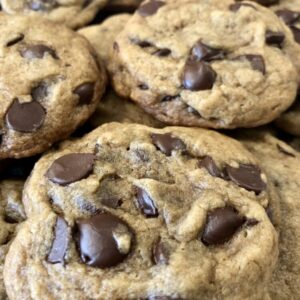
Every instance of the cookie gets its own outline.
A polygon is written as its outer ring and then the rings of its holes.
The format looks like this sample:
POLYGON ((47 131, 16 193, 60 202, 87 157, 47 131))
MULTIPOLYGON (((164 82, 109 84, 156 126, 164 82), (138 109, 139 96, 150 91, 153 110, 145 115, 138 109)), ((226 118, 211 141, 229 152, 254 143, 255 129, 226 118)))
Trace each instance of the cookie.
POLYGON ((43 152, 55 142, 67 137, 93 113, 105 89, 106 79, 105 71, 98 62, 91 46, 84 38, 63 26, 51 22, 41 18, 22 16, 16 16, 0 15, 0 22, 1 35, 0 40, 0 60, 1 64, 0 77, 1 84, 0 101, 0 159, 11 157, 19 158, 43 152))
POLYGON ((254 3, 239 6, 223 5, 208 1, 173 1, 165 2, 152 0, 143 3, 118 36, 114 45, 113 58, 109 67, 115 89, 120 95, 131 98, 147 111, 163 122, 174 124, 220 128, 253 127, 271 121, 291 105, 296 96, 297 78, 295 68, 286 53, 297 46, 290 31, 271 11, 254 3), (282 41, 276 40, 279 34, 282 41))
POLYGON ((173 127, 158 129, 132 124, 110 123, 99 128, 77 141, 63 143, 58 150, 47 153, 36 165, 26 186, 23 197, 25 208, 29 218, 15 240, 6 259, 5 272, 5 281, 9 296, 13 299, 55 299, 60 298, 112 300, 127 299, 262 299, 267 292, 266 288, 277 259, 277 234, 265 210, 272 200, 273 188, 253 156, 239 143, 218 133, 200 129, 173 127))
POLYGON ((89 123, 95 128, 103 124, 111 122, 130 123, 136 123, 159 128, 164 127, 164 124, 145 112, 139 107, 131 101, 122 98, 118 96, 111 90, 105 94, 102 100, 99 104, 96 111, 93 115, 89 120, 89 123))
POLYGON ((116 37, 122 30, 132 15, 128 14, 119 14, 108 18, 103 22, 99 25, 95 25, 86 27, 77 32, 82 35, 91 43, 98 55, 101 60, 107 65, 110 57, 110 53, 112 50, 113 44, 116 37))
POLYGON ((91 21, 95 16, 100 9, 104 7, 108 0, 75 0, 71 1, 65 0, 18 0, 10 1, 12 0, 1 0, 1 3, 3 11, 9 14, 22 14, 32 16, 41 16, 58 23, 61 23, 71 28, 78 28, 83 26, 91 21))
POLYGON ((288 111, 284 113, 277 119, 275 123, 277 127, 284 131, 288 133, 296 136, 300 136, 300 107, 299 96, 298 96, 295 102, 288 111))
POLYGON ((3 271, 4 261, 13 237, 14 237, 18 224, 25 220, 25 214, 21 199, 23 187, 24 182, 20 180, 5 180, 0 182, 0 299, 7 299, 3 278, 3 271))
POLYGON ((275 300, 294 299, 300 299, 300 294, 299 290, 300 282, 300 255, 299 251, 300 247, 300 202, 298 197, 300 190, 300 185, 299 181, 300 175, 300 154, 283 142, 266 133, 259 134, 252 132, 251 137, 247 137, 243 139, 245 145, 260 161, 269 176, 270 180, 277 186, 280 198, 280 203, 282 214, 281 226, 280 230, 279 249, 280 250, 279 261, 273 276, 270 287, 270 298, 275 300))

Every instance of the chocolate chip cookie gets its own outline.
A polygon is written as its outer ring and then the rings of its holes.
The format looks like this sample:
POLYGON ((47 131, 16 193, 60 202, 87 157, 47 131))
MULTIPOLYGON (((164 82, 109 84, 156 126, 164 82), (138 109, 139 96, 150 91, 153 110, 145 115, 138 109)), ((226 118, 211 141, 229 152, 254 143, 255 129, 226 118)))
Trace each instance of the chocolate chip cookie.
POLYGON ((280 253, 279 257, 279 261, 273 276, 270 287, 270 298, 275 300, 292 299, 300 299, 300 293, 299 289, 300 283, 300 255, 299 251, 300 247, 300 202, 299 200, 300 186, 299 180, 300 176, 300 154, 286 144, 266 133, 256 133, 252 132, 250 137, 243 137, 244 144, 261 162, 261 164, 267 172, 270 179, 277 187, 280 197, 280 203, 282 214, 279 244, 280 253))
POLYGON ((110 57, 110 53, 112 50, 113 44, 117 35, 121 32, 125 25, 127 23, 131 16, 130 14, 118 14, 110 17, 100 24, 86 27, 78 31, 78 33, 84 36, 92 45, 96 51, 100 59, 107 65, 110 57))
POLYGON ((225 6, 209 1, 159 1, 151 0, 142 4, 118 36, 114 45, 113 58, 109 67, 115 89, 120 95, 131 98, 145 110, 164 122, 175 124, 221 128, 252 127, 269 122, 290 106, 296 96, 297 80, 295 68, 286 53, 297 46, 290 31, 274 14, 267 9, 254 3, 234 4, 225 6))
POLYGON ((300 103, 299 98, 300 96, 298 96, 295 102, 288 111, 284 113, 277 119, 275 123, 277 127, 288 133, 296 136, 300 136, 300 103))
POLYGON ((4 180, 0 182, 0 299, 2 300, 7 299, 3 278, 3 273, 4 261, 13 237, 14 237, 19 223, 25 220, 25 214, 21 200, 22 193, 23 187, 24 182, 20 180, 4 180))
POLYGON ((97 61, 93 48, 84 38, 63 26, 40 18, 21 16, 10 16, 2 14, 0 18, 0 27, 1 31, 0 42, 0 61, 1 65, 0 74, 1 87, 0 96, 0 160, 11 156, 16 158, 34 155, 47 149, 55 142, 68 136, 93 113, 105 89, 106 79, 105 71, 97 61))
POLYGON ((9 14, 23 14, 33 16, 41 16, 51 20, 58 23, 62 23, 69 27, 74 28, 78 28, 83 26, 91 21, 95 16, 100 9, 104 7, 108 0, 70 0, 72 1, 64 0, 13 0, 15 1, 7 0, 1 0, 1 3, 3 11, 9 14))
POLYGON ((98 128, 78 141, 63 143, 58 150, 48 153, 37 163, 25 188, 23 200, 29 219, 16 238, 7 257, 5 268, 5 281, 9 296, 13 299, 56 299, 68 294, 68 299, 203 299, 262 299, 267 292, 266 288, 277 259, 277 234, 265 210, 272 199, 273 188, 257 161, 240 143, 217 133, 201 129, 173 127, 156 129, 140 125, 111 123, 98 128))
POLYGON ((139 107, 131 101, 124 99, 122 99, 111 90, 107 92, 98 106, 95 113, 93 115, 89 120, 89 124, 91 124, 93 128, 95 128, 105 123, 113 122, 128 123, 136 123, 159 128, 164 127, 164 124, 145 112, 139 107))

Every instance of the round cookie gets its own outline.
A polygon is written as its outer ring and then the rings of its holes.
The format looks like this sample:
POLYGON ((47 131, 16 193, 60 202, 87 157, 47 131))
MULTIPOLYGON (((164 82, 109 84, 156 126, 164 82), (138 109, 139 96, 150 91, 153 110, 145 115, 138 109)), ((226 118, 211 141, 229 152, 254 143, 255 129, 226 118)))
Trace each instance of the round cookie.
POLYGON ((139 107, 131 101, 126 100, 128 99, 123 99, 110 90, 105 95, 102 100, 99 104, 93 116, 89 119, 89 123, 95 128, 103 124, 111 122, 130 123, 136 123, 159 128, 164 127, 164 124, 145 112, 139 107))
POLYGON ((275 300, 292 299, 300 299, 300 294, 299 290, 300 282, 300 255, 299 251, 300 247, 300 203, 299 199, 300 185, 299 181, 300 175, 300 154, 283 142, 273 137, 267 133, 259 133, 252 132, 251 136, 245 137, 242 140, 247 148, 260 160, 261 164, 267 172, 270 179, 277 187, 280 198, 280 204, 282 215, 280 228, 279 249, 280 251, 278 264, 272 278, 270 286, 270 298, 275 300))
POLYGON ((298 96, 295 102, 288 111, 284 113, 277 119, 275 123, 277 127, 288 133, 296 136, 300 136, 300 107, 299 96, 298 96))
POLYGON ((266 294, 266 288, 277 259, 277 234, 265 211, 271 201, 272 187, 253 156, 237 142, 218 133, 200 129, 171 127, 160 130, 140 125, 111 123, 100 127, 76 142, 64 142, 58 150, 47 154, 37 163, 26 186, 23 199, 29 219, 16 238, 7 257, 4 275, 9 296, 13 299, 54 299, 67 297, 77 299, 203 299, 262 299, 266 294))
POLYGON ((65 27, 40 18, 21 16, 10 16, 2 14, 0 18, 1 35, 0 40, 0 61, 1 65, 0 76, 1 87, 0 98, 0 159, 11 157, 17 158, 34 155, 47 149, 55 142, 67 137, 93 113, 105 89, 106 79, 105 71, 98 63, 94 51, 90 45, 84 38, 65 27))
POLYGON ((163 122, 174 124, 220 128, 253 127, 270 122, 291 105, 296 96, 297 78, 295 69, 286 53, 297 46, 291 33, 274 14, 267 9, 253 3, 236 7, 220 5, 210 1, 191 2, 172 1, 166 2, 150 0, 142 4, 115 40, 113 56, 109 68, 115 89, 120 95, 131 98, 147 111, 163 122))
POLYGON ((85 27, 79 30, 78 33, 82 35, 91 43, 98 55, 101 60, 107 65, 110 58, 110 53, 112 49, 113 44, 116 37, 123 29, 126 23, 127 23, 131 16, 130 14, 119 14, 108 18, 100 24, 91 26, 85 27))
POLYGON ((9 14, 23 14, 31 16, 41 16, 58 23, 61 23, 71 28, 78 28, 83 26, 93 20, 93 19, 99 10, 109 1, 107 0, 46 0, 48 1, 42 0, 1 0, 1 3, 3 11, 9 14))

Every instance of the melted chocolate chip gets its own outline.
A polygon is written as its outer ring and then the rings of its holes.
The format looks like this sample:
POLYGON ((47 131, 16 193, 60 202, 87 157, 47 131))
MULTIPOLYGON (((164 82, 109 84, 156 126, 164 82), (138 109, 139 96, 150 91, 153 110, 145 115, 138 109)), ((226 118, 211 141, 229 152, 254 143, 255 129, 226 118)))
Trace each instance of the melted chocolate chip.
POLYGON ((81 105, 87 105, 91 104, 92 101, 94 96, 94 83, 84 83, 80 85, 73 91, 73 93, 78 95, 79 97, 78 104, 81 105))
POLYGON ((248 55, 242 55, 235 58, 238 59, 245 59, 249 61, 253 69, 258 71, 264 74, 266 73, 265 64, 263 57, 260 55, 246 54, 248 55))
POLYGON ((271 6, 279 3, 279 0, 251 0, 261 5, 266 6, 271 6))
POLYGON ((153 247, 153 260, 155 264, 160 264, 167 265, 169 261, 170 255, 170 254, 165 244, 160 240, 156 242, 153 247))
POLYGON ((66 222, 62 217, 58 216, 56 222, 56 224, 54 234, 54 239, 49 253, 47 259, 48 262, 53 264, 58 263, 64 264, 64 258, 68 247, 69 239, 68 230, 68 226, 66 222))
POLYGON ((77 232, 75 232, 75 238, 77 241, 82 261, 87 265, 100 268, 106 268, 115 266, 122 262, 130 252, 132 244, 132 232, 128 225, 121 219, 109 213, 101 213, 101 214, 94 216, 89 219, 82 219, 77 221, 77 232))
POLYGON ((245 222, 245 218, 239 215, 235 209, 231 207, 225 207, 223 208, 218 208, 216 209, 208 215, 207 219, 202 236, 202 241, 206 246, 215 245, 220 245, 225 243, 229 241, 233 236, 242 226, 245 222))
POLYGON ((186 150, 186 146, 182 140, 178 138, 174 137, 169 133, 163 134, 153 134, 155 133, 151 134, 151 138, 153 143, 157 148, 158 149, 166 155, 171 157, 172 151, 184 151, 186 150))
POLYGON ((300 18, 300 13, 298 12, 293 11, 286 9, 282 9, 284 10, 277 10, 276 12, 277 16, 281 18, 284 22, 284 23, 288 25, 292 25, 297 22, 300 18))
POLYGON ((150 1, 146 3, 141 5, 138 9, 137 11, 141 16, 145 17, 153 15, 163 6, 165 5, 165 3, 161 1, 154 0, 150 0, 150 1))
POLYGON ((216 72, 214 71, 210 65, 204 62, 200 61, 193 61, 189 60, 184 67, 182 83, 184 88, 192 91, 196 91, 207 90, 212 89, 213 86, 217 76, 216 72))
POLYGON ((28 133, 37 131, 43 124, 45 119, 46 113, 44 109, 38 102, 34 102, 20 103, 18 99, 15 99, 12 104, 9 108, 6 114, 6 122, 8 126, 16 131, 21 132, 28 133))
POLYGON ((7 42, 6 46, 9 47, 10 47, 20 42, 24 39, 24 34, 18 34, 16 37, 11 40, 7 42))
POLYGON ((28 59, 42 59, 45 55, 46 54, 50 55, 52 58, 57 59, 58 59, 58 57, 55 50, 45 45, 41 44, 36 44, 38 45, 26 45, 20 52, 21 56, 28 59))
POLYGON ((48 86, 46 82, 40 82, 37 86, 32 89, 31 92, 32 100, 35 101, 43 101, 48 95, 48 86))
POLYGON ((266 33, 266 42, 268 45, 272 45, 278 47, 278 48, 282 48, 282 45, 285 39, 285 35, 281 32, 276 32, 269 30, 267 30, 266 33))
POLYGON ((64 186, 80 180, 88 177, 93 170, 95 158, 94 154, 80 153, 71 153, 73 154, 68 154, 61 157, 55 160, 52 164, 48 170, 46 174, 47 178, 54 183, 64 186))
POLYGON ((149 42, 144 40, 140 40, 136 38, 133 38, 129 40, 134 44, 137 45, 142 48, 146 48, 154 46, 153 45, 153 44, 149 42))
POLYGON ((231 4, 229 7, 230 10, 234 12, 236 12, 242 7, 250 7, 256 10, 256 9, 253 5, 246 3, 233 3, 235 4, 231 4))
POLYGON ((291 29, 294 36, 295 41, 300 44, 300 29, 294 26, 291 26, 290 29, 291 29))
POLYGON ((221 171, 216 164, 212 157, 208 156, 206 156, 199 162, 199 166, 200 168, 202 167, 206 169, 211 176, 218 177, 222 178, 222 173, 221 171))
POLYGON ((261 175, 261 171, 258 167, 254 165, 244 164, 240 164, 238 168, 235 168, 228 165, 226 167, 226 172, 230 180, 232 181, 241 187, 246 189, 250 191, 253 191, 257 194, 261 193, 262 191, 266 190, 266 183, 262 180, 261 175))
POLYGON ((208 62, 215 60, 219 60, 224 58, 226 54, 222 49, 213 48, 203 43, 201 42, 203 41, 198 41, 193 47, 191 51, 191 53, 192 59, 205 61, 208 62))
POLYGON ((157 209, 153 200, 148 194, 145 190, 141 189, 143 188, 136 187, 136 191, 137 191, 136 195, 139 208, 144 215, 148 218, 154 218, 159 216, 158 209, 157 209))

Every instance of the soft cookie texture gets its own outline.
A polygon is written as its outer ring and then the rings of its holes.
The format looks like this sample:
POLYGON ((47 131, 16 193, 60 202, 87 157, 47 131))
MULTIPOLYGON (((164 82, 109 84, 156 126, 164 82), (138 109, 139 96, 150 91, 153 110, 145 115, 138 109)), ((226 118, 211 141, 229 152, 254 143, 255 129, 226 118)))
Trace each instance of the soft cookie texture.
POLYGON ((253 127, 269 122, 290 106, 295 98, 297 86, 297 78, 296 71, 288 55, 297 45, 290 30, 269 10, 252 2, 229 5, 222 5, 215 1, 159 1, 151 0, 143 3, 118 36, 114 45, 113 57, 109 67, 115 89, 120 95, 131 98, 145 110, 165 123, 220 128, 253 127))
POLYGON ((300 154, 281 141, 273 137, 266 132, 257 133, 252 131, 251 135, 245 136, 241 139, 246 147, 260 160, 270 179, 276 185, 280 198, 280 205, 282 214, 280 230, 279 247, 280 251, 279 260, 270 285, 270 299, 279 300, 300 299, 300 294, 299 288, 300 284, 300 255, 299 251, 300 247, 300 202, 299 200, 300 186, 299 180, 300 176, 300 154))
POLYGON ((58 150, 46 154, 36 165, 26 185, 23 200, 29 219, 17 236, 7 256, 4 275, 8 294, 11 299, 101 299, 105 300, 128 299, 261 299, 267 295, 267 286, 277 260, 277 234, 267 214, 266 210, 273 200, 273 188, 257 161, 240 143, 217 133, 205 130, 174 127, 156 129, 140 125, 111 123, 98 128, 78 141, 63 143, 58 150))
POLYGON ((78 28, 84 25, 89 23, 94 18, 97 13, 108 1, 106 0, 46 0, 1 0, 2 9, 9 14, 23 14, 33 16, 41 16, 51 20, 58 23, 62 23, 67 26, 73 28, 78 28))
POLYGON ((94 50, 84 38, 63 26, 51 22, 41 18, 22 16, 10 16, 2 14, 0 18, 0 27, 1 31, 0 42, 0 61, 1 65, 0 76, 1 89, 0 94, 0 159, 11 157, 17 158, 34 155, 47 149, 55 142, 67 137, 93 113, 104 91, 106 82, 106 75, 104 70, 98 62, 94 50))
POLYGON ((77 32, 82 35, 91 43, 98 55, 101 60, 107 65, 110 58, 110 53, 112 50, 113 44, 116 37, 123 29, 126 23, 127 23, 131 16, 130 14, 120 14, 107 18, 105 21, 98 25, 89 26, 82 29, 77 32))
POLYGON ((89 120, 89 124, 91 124, 93 128, 95 128, 105 123, 113 122, 128 123, 136 123, 158 128, 166 126, 164 124, 142 110, 141 108, 131 101, 122 98, 117 95, 111 90, 104 95, 102 100, 97 107, 96 111, 93 115, 89 120))

